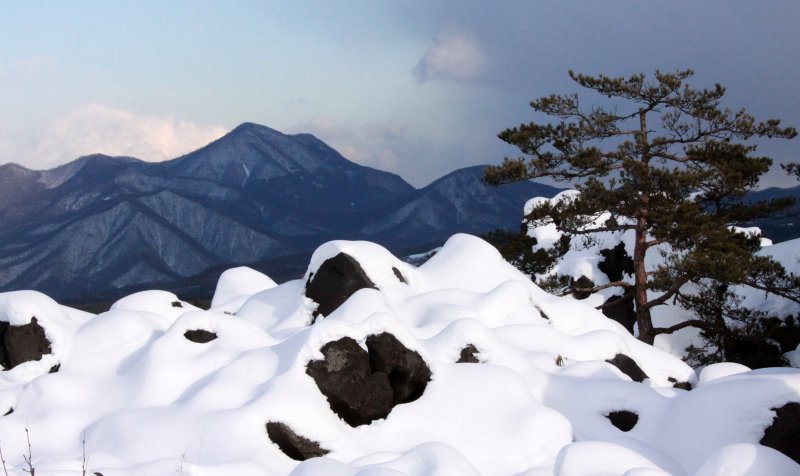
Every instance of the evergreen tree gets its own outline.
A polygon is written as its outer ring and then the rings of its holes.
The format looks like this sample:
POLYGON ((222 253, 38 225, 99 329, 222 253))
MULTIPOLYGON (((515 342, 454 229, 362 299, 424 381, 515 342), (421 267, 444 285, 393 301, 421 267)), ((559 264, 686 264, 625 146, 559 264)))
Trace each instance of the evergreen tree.
POLYGON ((530 102, 534 111, 556 118, 553 122, 523 124, 499 133, 500 139, 519 148, 523 155, 486 169, 484 180, 493 185, 544 177, 571 183, 580 192, 575 199, 558 203, 544 202, 524 217, 533 227, 552 223, 567 237, 606 231, 632 231, 635 236, 633 255, 633 284, 621 280, 604 286, 621 286, 633 294, 640 340, 652 343, 656 335, 691 326, 712 329, 716 326, 714 318, 689 321, 667 328, 653 328, 651 309, 684 295, 687 283, 706 286, 710 281, 719 285, 744 284, 800 302, 797 278, 772 259, 754 254, 760 249, 760 237, 736 232, 733 228, 790 206, 791 199, 745 204, 743 197, 772 165, 770 158, 754 156, 756 148, 746 142, 755 137, 794 138, 796 129, 781 127, 779 119, 759 122, 744 110, 735 112, 720 106, 725 88, 695 89, 684 83, 693 74, 691 70, 668 73, 656 72, 651 80, 640 74, 628 78, 596 77, 568 72, 573 81, 610 99, 610 106, 582 107, 578 95, 550 95, 530 102), (648 253, 667 248, 662 264, 649 270, 644 260, 648 253), (603 212, 610 212, 612 217, 598 226, 595 222, 603 212))

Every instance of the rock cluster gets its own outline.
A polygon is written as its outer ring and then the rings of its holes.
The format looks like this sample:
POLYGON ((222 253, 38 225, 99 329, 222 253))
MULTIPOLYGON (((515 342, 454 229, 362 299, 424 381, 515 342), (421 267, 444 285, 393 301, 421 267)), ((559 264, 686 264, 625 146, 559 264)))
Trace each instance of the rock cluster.
POLYGON ((366 342, 368 350, 364 350, 354 339, 347 337, 325 344, 321 349, 324 359, 309 362, 305 372, 314 379, 319 389, 327 398, 332 410, 351 426, 356 427, 388 416, 394 406, 416 400, 421 396, 431 376, 430 369, 418 353, 408 349, 388 332, 369 336, 366 342))

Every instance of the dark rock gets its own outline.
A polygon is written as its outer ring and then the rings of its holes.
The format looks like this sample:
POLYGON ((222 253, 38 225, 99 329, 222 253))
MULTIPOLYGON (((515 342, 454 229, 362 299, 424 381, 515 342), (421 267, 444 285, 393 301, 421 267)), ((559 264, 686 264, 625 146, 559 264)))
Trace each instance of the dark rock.
POLYGON ((12 326, 7 323, 1 323, 6 325, 0 328, 0 357, 4 368, 8 370, 24 362, 40 360, 42 356, 51 353, 51 348, 46 336, 44 330, 38 323, 36 317, 33 317, 30 323, 20 326, 12 326))
POLYGON ((7 416, 13 413, 14 411, 13 407, 10 407, 7 411, 3 416, 7 416))
POLYGON ((724 345, 724 355, 725 361, 739 363, 754 369, 773 367, 779 367, 788 365, 779 343, 766 336, 738 335, 725 335, 723 339, 724 345))
POLYGON ((314 313, 315 317, 319 315, 325 316, 329 315, 357 291, 364 288, 375 288, 374 284, 367 276, 357 261, 352 257, 344 253, 340 253, 335 256, 323 262, 315 274, 311 275, 306 285, 306 296, 318 304, 317 308, 314 313))
POLYGON ((94 476, 105 476, 102 473, 98 472, 94 472, 94 474, 93 472, 94 476))
POLYGON ((174 301, 170 304, 172 304, 172 307, 178 308, 182 308, 183 307, 181 302, 179 301, 174 301))
POLYGON ((684 390, 691 391, 692 389, 691 383, 687 382, 680 382, 676 379, 672 377, 668 377, 668 381, 673 384, 673 388, 683 389, 684 390))
POLYGON ((586 276, 581 276, 577 279, 572 278, 570 281, 570 286, 573 291, 574 298, 580 300, 588 298, 592 293, 584 291, 578 291, 575 289, 588 289, 594 287, 594 282, 586 276))
POLYGON ((196 343, 207 343, 216 339, 218 334, 202 329, 195 329, 193 330, 188 330, 184 333, 184 337, 189 340, 196 343))
POLYGON ((352 427, 368 424, 372 421, 387 417, 393 407, 394 393, 387 373, 373 373, 371 367, 368 353, 358 345, 356 341, 348 337, 325 344, 321 350, 325 359, 308 362, 306 373, 314 379, 319 389, 327 398, 332 410, 352 427))
POLYGON ((5 335, 6 331, 9 326, 9 323, 4 321, 0 321, 0 365, 2 365, 4 369, 8 369, 10 365, 8 362, 8 357, 6 348, 5 343, 5 335))
POLYGON ((57 373, 60 369, 61 365, 59 364, 55 364, 50 368, 49 373, 57 373))
POLYGON ((796 402, 790 402, 780 407, 770 409, 776 413, 771 425, 764 430, 764 435, 759 443, 781 452, 796 462, 800 464, 800 403, 796 402))
POLYGON ((380 334, 368 336, 366 343, 368 349, 370 366, 373 372, 387 374, 394 394, 394 405, 411 402, 419 398, 424 391, 431 376, 431 372, 422 357, 416 352, 408 349, 391 334, 385 332, 380 334))
POLYGON ((395 267, 392 267, 392 270, 394 274, 398 279, 400 281, 405 284, 407 284, 407 281, 400 271, 395 267))
POLYGON ((461 350, 460 357, 456 363, 480 363, 475 354, 479 353, 478 349, 472 344, 468 344, 465 348, 461 350))
POLYGON ((422 395, 431 376, 429 368, 419 354, 406 348, 392 334, 383 333, 367 337, 366 343, 368 352, 361 348, 355 340, 347 337, 325 344, 321 350, 325 360, 310 361, 305 372, 314 379, 319 389, 327 398, 332 410, 351 426, 356 427, 388 416, 395 405, 414 401, 422 395))
POLYGON ((294 460, 303 461, 310 458, 323 456, 331 452, 321 447, 319 443, 296 434, 293 430, 283 423, 275 422, 267 422, 266 427, 267 433, 271 441, 277 445, 283 453, 294 460))
POLYGON ((636 320, 636 315, 633 298, 632 294, 626 294, 622 296, 612 296, 602 305, 601 310, 605 316, 621 324, 632 334, 636 320))
POLYGON ((634 428, 637 423, 639 418, 637 414, 627 410, 616 411, 611 412, 606 416, 614 426, 624 432, 627 432, 634 428))
POLYGON ((620 243, 612 249, 603 249, 600 252, 604 259, 598 263, 598 269, 608 276, 610 281, 613 282, 622 280, 624 274, 633 275, 634 271, 632 258, 627 253, 623 243, 620 243))
POLYGON ((638 382, 642 382, 644 379, 649 378, 642 370, 635 361, 626 355, 622 354, 617 354, 613 358, 605 361, 615 366, 634 381, 638 382))

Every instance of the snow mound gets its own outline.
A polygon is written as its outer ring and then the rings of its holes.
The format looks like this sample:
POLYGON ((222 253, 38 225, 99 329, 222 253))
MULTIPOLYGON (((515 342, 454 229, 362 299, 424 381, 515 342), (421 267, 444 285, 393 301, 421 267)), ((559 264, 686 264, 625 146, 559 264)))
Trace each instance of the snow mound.
POLYGON ((88 474, 123 475, 201 474, 206 475, 514 475, 718 475, 737 467, 741 474, 798 474, 800 466, 784 454, 758 444, 778 414, 773 409, 800 400, 800 371, 793 369, 746 370, 720 367, 701 377, 675 356, 637 341, 626 329, 583 301, 549 295, 504 261, 492 246, 473 236, 455 235, 420 268, 405 264, 375 243, 332 241, 315 251, 305 278, 278 285, 254 270, 239 267, 222 275, 211 310, 201 310, 164 291, 147 291, 122 298, 107 312, 91 317, 63 307, 37 292, 0 294, 0 319, 13 325, 26 324, 35 314, 53 343, 53 358, 62 366, 52 374, 49 363, 30 362, 0 373, 0 415, 0 443, 10 473, 22 474, 29 433, 37 475, 81 474, 84 450, 88 474), (386 417, 351 426, 333 410, 346 412, 373 404, 374 396, 341 379, 340 397, 324 395, 308 368, 312 366, 343 375, 364 375, 379 388, 394 392, 408 381, 403 355, 417 354, 431 373, 419 398, 395 401, 386 417), (373 285, 354 290, 334 311, 314 317, 318 303, 306 295, 308 284, 328 260, 345 253, 373 285), (386 333, 394 337, 389 348, 374 348, 375 337, 386 333), (356 344, 330 348, 331 343, 347 338, 356 344), (690 391, 672 387, 679 382, 698 387, 690 391), (627 427, 614 419, 626 415, 627 427), (268 423, 282 432, 268 433, 268 423))
POLYGON ((278 286, 272 279, 265 275, 246 266, 242 266, 224 271, 220 276, 210 307, 214 310, 221 312, 233 312, 240 307, 247 298, 258 292, 278 286))

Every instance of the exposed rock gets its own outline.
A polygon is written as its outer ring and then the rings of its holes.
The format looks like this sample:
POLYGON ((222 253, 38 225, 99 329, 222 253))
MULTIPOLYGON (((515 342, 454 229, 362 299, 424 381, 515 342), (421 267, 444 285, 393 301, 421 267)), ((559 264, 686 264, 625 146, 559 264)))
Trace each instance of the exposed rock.
POLYGON ((5 335, 6 331, 9 326, 9 323, 4 321, 0 321, 0 365, 5 369, 9 369, 8 357, 6 348, 5 343, 5 335))
POLYGON ((9 407, 9 408, 3 415, 3 416, 7 416, 13 413, 14 411, 13 407, 9 407))
POLYGON ((178 308, 182 308, 183 307, 181 302, 179 301, 174 301, 171 303, 172 307, 178 308))
POLYGON ((688 391, 692 390, 692 386, 691 383, 687 382, 680 382, 676 379, 672 377, 668 377, 668 381, 673 384, 673 388, 683 389, 688 391))
POLYGON ((632 258, 627 253, 623 242, 611 249, 607 249, 599 250, 604 259, 598 263, 598 269, 607 275, 610 281, 613 282, 622 280, 624 274, 633 275, 634 271, 632 258))
POLYGON ((431 376, 431 372, 422 357, 416 352, 408 349, 391 334, 385 332, 367 337, 366 342, 369 354, 369 360, 372 371, 387 374, 393 391, 395 405, 413 401, 419 398, 424 391, 431 376))
POLYGON ((406 348, 391 334, 383 333, 367 337, 367 351, 361 348, 355 340, 347 337, 325 344, 321 349, 325 360, 310 361, 305 372, 314 379, 319 389, 327 398, 332 410, 351 426, 356 427, 387 416, 395 405, 414 401, 422 395, 431 376, 429 368, 419 354, 406 348))
POLYGON ((189 340, 196 343, 207 343, 216 339, 218 334, 202 329, 194 329, 192 330, 188 330, 184 333, 184 337, 189 340))
POLYGON ((456 363, 479 363, 476 354, 480 352, 478 350, 473 344, 469 344, 461 350, 460 357, 456 363))
POLYGON ((325 316, 329 315, 357 291, 364 288, 375 288, 374 283, 368 278, 358 262, 352 257, 344 253, 340 253, 335 256, 323 262, 315 274, 311 275, 306 285, 306 296, 318 304, 317 308, 314 313, 315 317, 319 315, 325 316))
POLYGON ((605 316, 621 324, 632 334, 636 320, 636 313, 634 307, 633 295, 627 294, 622 296, 612 296, 604 303, 601 310, 605 316))
POLYGON ((781 452, 798 463, 800 463, 800 403, 796 402, 790 402, 778 408, 771 408, 776 414, 771 425, 764 430, 764 435, 759 443, 781 452))
POLYGON ((305 372, 315 380, 319 389, 327 398, 332 410, 352 427, 368 424, 372 421, 386 417, 393 407, 394 393, 387 374, 383 373, 373 374, 368 353, 351 338, 345 337, 326 344, 321 348, 325 360, 310 361, 305 372))
POLYGON ((614 426, 624 432, 627 432, 634 428, 637 423, 639 418, 637 414, 631 411, 625 410, 611 412, 606 416, 614 426))
POLYGON ((726 361, 738 363, 742 364, 752 369, 786 366, 788 363, 785 358, 779 343, 771 339, 756 338, 752 336, 732 334, 724 337, 724 357, 726 361))
POLYGON ((642 370, 635 361, 626 355, 622 354, 617 354, 611 359, 605 361, 615 366, 634 381, 638 382, 642 382, 644 379, 649 378, 642 370))
POLYGON ((275 443, 285 455, 295 460, 302 461, 315 457, 324 456, 331 451, 322 448, 318 442, 310 440, 302 436, 298 435, 290 428, 286 424, 278 422, 267 422, 266 427, 267 433, 271 441, 275 443))
POLYGON ((584 291, 576 291, 576 289, 588 289, 594 287, 594 282, 586 276, 581 276, 577 279, 572 278, 570 281, 570 286, 573 290, 573 294, 572 294, 574 298, 580 300, 588 298, 592 293, 584 291))
POLYGON ((407 284, 407 281, 400 271, 395 267, 392 267, 392 270, 394 274, 398 279, 400 281, 405 284, 407 284))
POLYGON ((33 317, 30 323, 20 326, 13 326, 6 324, 0 328, 0 357, 4 368, 8 370, 24 362, 41 360, 42 356, 51 353, 50 341, 48 341, 43 328, 38 323, 36 317, 33 317))
POLYGON ((57 373, 60 369, 61 365, 59 364, 55 364, 50 368, 49 373, 57 373))

